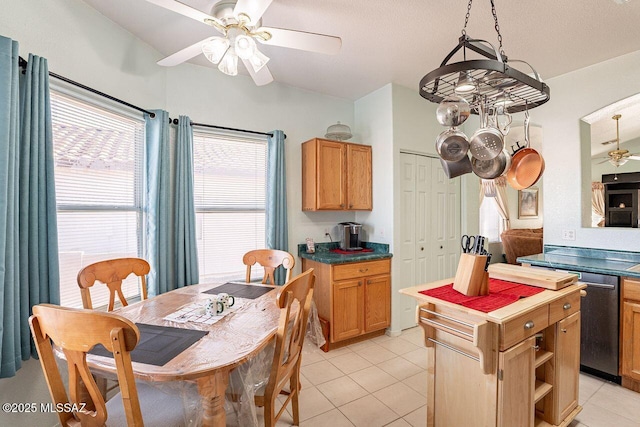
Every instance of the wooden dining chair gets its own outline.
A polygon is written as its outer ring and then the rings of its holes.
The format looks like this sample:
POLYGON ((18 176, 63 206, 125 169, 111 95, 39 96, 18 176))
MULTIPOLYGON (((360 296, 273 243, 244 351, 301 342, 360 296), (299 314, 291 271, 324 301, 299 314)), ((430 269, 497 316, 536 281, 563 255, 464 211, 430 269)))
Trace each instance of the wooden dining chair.
POLYGON ((53 403, 58 407, 79 409, 75 411, 56 411, 62 426, 122 426, 144 426, 143 417, 150 426, 162 425, 167 426, 183 425, 190 415, 185 415, 181 394, 171 394, 152 386, 136 383, 134 379, 130 353, 138 343, 140 336, 137 326, 130 321, 116 314, 44 304, 33 306, 33 314, 29 319, 31 330, 53 403), (87 352, 97 344, 101 344, 114 356, 121 391, 106 403, 95 382, 86 362, 87 352), (61 349, 67 362, 68 370, 69 396, 66 391, 53 351, 52 342, 61 349))
POLYGON ((251 280, 251 267, 257 263, 264 267, 264 274, 262 284, 268 284, 275 285, 274 271, 277 267, 282 266, 286 271, 285 283, 289 282, 291 276, 291 272, 295 264, 295 260, 292 254, 285 251, 273 249, 258 249, 247 252, 243 257, 243 263, 247 266, 246 275, 246 281, 248 284, 251 280))
POLYGON ((116 293, 122 305, 127 306, 128 304, 122 292, 122 281, 132 273, 140 277, 140 296, 141 300, 147 299, 147 289, 145 276, 150 272, 150 265, 146 260, 139 258, 119 258, 101 261, 89 265, 80 270, 77 277, 77 281, 81 291, 83 306, 86 310, 93 308, 90 292, 90 288, 97 281, 104 283, 108 288, 110 293, 108 307, 108 311, 113 311, 114 307, 116 293))
POLYGON ((261 396, 259 390, 255 397, 256 406, 264 406, 264 415, 265 427, 275 426, 277 421, 287 406, 291 401, 294 425, 299 425, 299 395, 301 387, 299 383, 302 349, 311 307, 315 277, 312 267, 282 286, 277 295, 276 302, 281 311, 275 344, 274 354, 268 381, 261 396), (280 410, 276 414, 275 410, 276 398, 280 393, 288 395, 280 410), (288 384, 289 392, 282 391, 288 384))

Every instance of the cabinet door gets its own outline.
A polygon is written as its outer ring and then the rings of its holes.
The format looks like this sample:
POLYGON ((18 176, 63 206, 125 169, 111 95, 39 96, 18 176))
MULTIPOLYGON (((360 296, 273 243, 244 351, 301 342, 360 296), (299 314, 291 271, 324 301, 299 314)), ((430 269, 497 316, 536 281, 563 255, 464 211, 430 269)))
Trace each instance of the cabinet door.
POLYGON ((365 318, 364 321, 364 328, 366 333, 386 328, 390 325, 390 297, 391 293, 390 284, 390 275, 370 277, 365 278, 364 307, 365 318))
POLYGON ((580 364, 580 312, 578 312, 560 321, 556 325, 556 335, 557 343, 555 347, 555 352, 554 413, 554 424, 558 425, 575 409, 578 404, 579 374, 580 364))
POLYGON ((346 208, 345 182, 344 179, 346 166, 345 163, 345 143, 322 140, 318 140, 317 182, 317 209, 336 210, 341 210, 346 208))
POLYGON ((372 210, 372 151, 371 146, 350 144, 347 144, 347 208, 355 210, 372 210))
POLYGON ((364 278, 359 279, 346 280, 333 283, 333 303, 332 307, 333 313, 331 327, 332 343, 361 335, 363 331, 363 320, 364 278))
POLYGON ((524 427, 532 427, 534 423, 535 362, 535 337, 530 337, 519 344, 499 354, 498 408, 498 426, 505 427, 519 426, 524 427))
POLYGON ((623 308, 623 344, 622 375, 629 377, 640 382, 640 302, 632 301, 625 301, 623 308))

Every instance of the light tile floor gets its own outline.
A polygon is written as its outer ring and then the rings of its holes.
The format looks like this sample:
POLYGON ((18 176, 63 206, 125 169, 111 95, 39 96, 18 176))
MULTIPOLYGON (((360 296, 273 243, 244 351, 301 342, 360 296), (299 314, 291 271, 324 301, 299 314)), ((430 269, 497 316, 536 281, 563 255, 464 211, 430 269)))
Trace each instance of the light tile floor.
MULTIPOLYGON (((382 336, 325 353, 307 342, 303 351, 300 405, 301 426, 324 426, 339 427, 346 426, 367 427, 386 426, 401 427, 426 425, 426 351, 423 346, 422 329, 418 327, 405 331, 398 337, 382 336)), ((569 427, 640 427, 640 394, 586 374, 580 374, 580 403, 584 408, 569 427)), ((289 426, 293 422, 288 407, 276 426, 289 426)))

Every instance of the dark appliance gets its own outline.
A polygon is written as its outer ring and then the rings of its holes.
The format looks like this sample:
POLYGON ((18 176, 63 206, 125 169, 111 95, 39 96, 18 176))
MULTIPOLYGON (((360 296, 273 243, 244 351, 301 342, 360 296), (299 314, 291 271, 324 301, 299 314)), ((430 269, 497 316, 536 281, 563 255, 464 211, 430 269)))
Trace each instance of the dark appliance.
POLYGON ((353 222, 343 222, 338 225, 340 236, 340 249, 348 251, 353 251, 362 250, 361 243, 361 236, 362 224, 357 223, 353 222))

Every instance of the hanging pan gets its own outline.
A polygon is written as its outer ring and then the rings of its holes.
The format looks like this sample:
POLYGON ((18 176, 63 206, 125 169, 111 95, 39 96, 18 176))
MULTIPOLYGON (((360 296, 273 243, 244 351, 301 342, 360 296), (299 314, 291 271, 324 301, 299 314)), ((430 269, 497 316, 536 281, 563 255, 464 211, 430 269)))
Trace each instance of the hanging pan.
POLYGON ((436 151, 444 161, 455 162, 462 160, 467 154, 469 147, 469 142, 467 136, 461 131, 454 127, 453 127, 442 132, 436 139, 436 151))
POLYGON ((504 148, 496 158, 488 160, 482 160, 474 158, 471 161, 472 170, 477 176, 483 179, 494 179, 506 173, 510 169, 511 161, 511 157, 507 151, 504 148))
POLYGON ((489 125, 489 120, 487 112, 486 114, 484 103, 480 102, 478 105, 481 123, 481 128, 475 132, 469 141, 469 149, 474 158, 480 160, 490 160, 496 158, 502 151, 504 147, 504 142, 502 133, 497 129, 489 125))
POLYGON ((528 188, 535 184, 543 174, 545 166, 544 160, 541 154, 530 146, 529 133, 529 117, 528 110, 525 111, 524 132, 525 146, 514 151, 511 167, 507 174, 507 181, 512 188, 519 190, 528 188))

